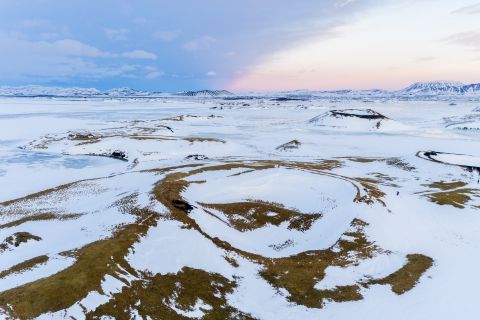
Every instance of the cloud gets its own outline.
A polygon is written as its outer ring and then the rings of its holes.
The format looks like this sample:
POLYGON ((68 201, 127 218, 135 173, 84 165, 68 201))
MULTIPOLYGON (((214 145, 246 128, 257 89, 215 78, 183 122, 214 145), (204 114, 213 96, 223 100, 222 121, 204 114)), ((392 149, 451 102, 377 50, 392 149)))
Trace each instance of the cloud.
POLYGON ((426 56, 424 57, 420 57, 416 59, 413 60, 413 62, 420 63, 433 61, 437 58, 436 57, 430 56, 426 56))
POLYGON ((102 79, 114 77, 130 78, 145 77, 152 79, 161 75, 157 69, 144 69, 137 65, 123 63, 121 58, 142 59, 156 59, 156 55, 142 50, 137 50, 121 54, 111 53, 73 39, 66 39, 54 41, 31 41, 24 34, 18 33, 4 32, 0 30, 0 43, 2 43, 2 59, 0 59, 0 81, 22 81, 30 83, 39 82, 45 83, 53 81, 89 80, 96 81, 102 79))
POLYGON ((165 73, 159 70, 154 66, 152 66, 148 65, 144 67, 145 73, 146 71, 145 77, 146 79, 151 80, 156 79, 164 75, 165 73))
POLYGON ((153 36, 154 38, 162 41, 169 42, 174 40, 178 36, 178 32, 174 31, 158 31, 153 34, 153 36))
MULTIPOLYGON (((64 39, 52 41, 30 41, 23 33, 9 33, 0 31, 0 39, 5 45, 10 44, 10 48, 17 51, 21 51, 25 54, 66 56, 77 57, 102 58, 120 58, 156 60, 158 55, 144 50, 135 50, 126 52, 119 54, 101 50, 95 47, 73 39, 64 39)), ((8 49, 4 49, 3 52, 8 52, 8 49)))
POLYGON ((214 44, 217 40, 216 39, 210 36, 203 36, 203 37, 193 40, 190 41, 185 43, 183 47, 187 50, 190 51, 195 51, 203 49, 209 49, 213 43, 214 44))
POLYGON ((46 56, 33 58, 21 56, 14 60, 10 60, 10 65, 0 61, 0 68, 1 72, 0 79, 5 80, 3 75, 7 72, 13 74, 16 81, 21 80, 25 80, 31 83, 39 81, 66 81, 83 79, 96 80, 113 77, 133 77, 137 69, 136 65, 123 64, 125 65, 108 65, 102 64, 100 65, 93 61, 88 61, 83 58, 75 57, 70 57, 46 56))
POLYGON ((480 31, 469 31, 467 32, 463 32, 454 34, 444 39, 445 42, 461 45, 463 45, 474 49, 475 50, 480 50, 480 31))
POLYGON ((206 74, 206 76, 211 77, 213 77, 217 75, 218 74, 214 71, 208 71, 206 74))
POLYGON ((97 48, 73 39, 64 39, 51 42, 42 41, 38 42, 30 42, 30 46, 34 49, 40 51, 48 51, 57 52, 58 54, 72 56, 95 57, 113 57, 114 54, 97 49, 97 48))
POLYGON ((452 12, 452 14, 468 14, 466 15, 480 14, 480 3, 479 3, 472 5, 464 7, 463 7, 452 12))
POLYGON ((73 37, 69 29, 66 25, 60 24, 55 24, 53 21, 45 19, 24 19, 17 22, 12 26, 14 31, 15 30, 22 33, 26 36, 28 35, 29 38, 41 40, 48 40, 67 39, 73 37))
POLYGON ((129 32, 129 30, 124 28, 118 29, 104 28, 104 32, 106 37, 111 40, 118 41, 122 41, 127 40, 127 36, 129 32))
MULTIPOLYGON (((95 57, 97 58, 114 57, 115 55, 109 52, 103 51, 93 46, 81 42, 77 40, 69 39, 56 40, 51 42, 47 41, 29 41, 26 36, 20 33, 12 33, 0 32, 0 40, 4 46, 2 49, 2 55, 5 55, 11 52, 21 53, 23 55, 37 56, 46 55, 66 56, 77 57, 95 57)), ((5 59, 6 55, 2 57, 5 59)))
POLYGON ((155 60, 157 59, 157 55, 153 53, 143 50, 134 50, 132 51, 126 52, 120 55, 125 58, 136 59, 140 59, 155 60))
POLYGON ((335 5, 336 7, 341 8, 342 8, 351 4, 357 1, 355 0, 338 0, 335 5))
POLYGON ((146 78, 147 79, 156 79, 162 76, 164 73, 160 71, 155 71, 147 73, 146 78))
POLYGON ((54 29, 55 27, 51 22, 51 21, 43 19, 26 19, 21 21, 20 20, 19 26, 26 29, 54 29))

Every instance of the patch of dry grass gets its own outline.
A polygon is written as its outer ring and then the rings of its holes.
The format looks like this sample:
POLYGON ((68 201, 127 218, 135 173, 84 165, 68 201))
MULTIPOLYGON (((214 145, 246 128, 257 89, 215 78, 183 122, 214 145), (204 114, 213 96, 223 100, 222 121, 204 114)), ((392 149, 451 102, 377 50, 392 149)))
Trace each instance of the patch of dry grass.
POLYGON ((359 220, 354 220, 351 225, 353 229, 345 234, 350 240, 341 239, 333 246, 324 250, 307 251, 299 254, 283 258, 269 259, 264 259, 263 263, 264 267, 260 274, 267 281, 276 288, 281 289, 286 289, 289 293, 289 301, 311 308, 321 308, 326 301, 332 301, 339 302, 360 300, 363 298, 360 292, 360 288, 357 284, 345 286, 340 286, 330 290, 320 290, 315 288, 315 285, 325 277, 325 271, 327 267, 334 266, 345 267, 361 259, 367 259, 372 257, 375 253, 379 252, 379 248, 375 245, 367 240, 363 232, 364 222, 359 220))
POLYGON ((449 205, 460 209, 464 209, 467 203, 472 200, 472 197, 480 197, 480 192, 478 189, 468 188, 463 188, 468 184, 462 181, 448 182, 441 181, 439 182, 434 182, 425 186, 431 189, 436 189, 442 191, 426 191, 421 193, 433 202, 439 205, 449 205))
POLYGON ((21 225, 24 223, 28 222, 37 221, 60 220, 65 220, 76 219, 82 216, 82 214, 63 214, 43 213, 39 213, 41 214, 36 214, 29 216, 20 218, 16 220, 3 224, 0 225, 0 229, 9 228, 21 225))
POLYGON ((30 270, 31 270, 38 266, 42 264, 44 264, 49 260, 48 256, 44 255, 40 256, 38 256, 28 260, 22 262, 6 270, 0 272, 0 279, 8 276, 13 274, 20 273, 30 270))
POLYGON ((183 137, 182 139, 191 143, 200 142, 213 142, 225 144, 226 142, 225 140, 217 138, 207 137, 183 137))
POLYGON ((347 157, 349 158, 344 158, 346 159, 353 162, 362 163, 372 163, 380 160, 378 158, 374 158, 356 157, 347 157))
POLYGON ((213 209, 221 212, 228 218, 229 224, 239 231, 249 231, 261 228, 267 225, 273 225, 277 226, 288 221, 288 229, 293 229, 304 232, 308 230, 317 219, 321 218, 322 214, 318 213, 302 213, 294 209, 289 209, 280 204, 256 200, 252 201, 233 203, 215 204, 210 204, 198 203, 206 209, 213 209))
POLYGON ((254 319, 250 316, 230 306, 227 301, 227 295, 233 292, 237 284, 216 273, 209 273, 202 270, 185 267, 177 273, 164 275, 158 274, 142 273, 141 280, 132 281, 129 286, 125 286, 121 292, 114 294, 111 300, 100 306, 94 311, 87 314, 86 319, 98 319, 104 316, 109 316, 115 319, 131 319, 131 313, 135 311, 144 319, 192 319, 176 312, 175 308, 184 312, 193 311, 197 303, 201 303, 205 305, 201 310, 204 314, 201 319, 254 319))
POLYGON ((404 160, 400 158, 388 158, 385 160, 388 165, 408 172, 411 172, 416 170, 416 167, 415 167, 409 163, 404 160))
POLYGON ((11 206, 11 205, 36 199, 40 198, 41 197, 50 195, 50 194, 66 190, 74 186, 78 182, 73 182, 75 183, 71 183, 62 185, 31 194, 28 195, 20 198, 10 200, 2 202, 0 202, 0 208, 3 207, 11 206))
POLYGON ((418 284, 420 278, 433 264, 433 260, 429 257, 419 254, 409 254, 407 256, 408 262, 400 269, 384 278, 376 280, 372 280, 367 283, 370 284, 374 284, 391 285, 392 291, 399 295, 403 294, 412 289, 418 284))
POLYGON ((358 182, 366 193, 367 194, 363 196, 358 199, 358 201, 364 202, 368 204, 373 204, 376 200, 385 206, 383 199, 386 195, 383 191, 379 189, 377 180, 365 178, 356 178, 355 180, 358 182))

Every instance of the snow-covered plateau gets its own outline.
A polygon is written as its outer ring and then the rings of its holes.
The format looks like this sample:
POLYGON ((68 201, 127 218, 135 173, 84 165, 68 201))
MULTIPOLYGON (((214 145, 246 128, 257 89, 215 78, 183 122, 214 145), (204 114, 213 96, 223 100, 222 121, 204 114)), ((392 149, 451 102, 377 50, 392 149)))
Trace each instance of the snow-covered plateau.
POLYGON ((322 93, 302 92, 247 96, 233 95, 226 91, 207 91, 166 94, 140 92, 125 88, 103 92, 93 89, 0 88, 0 117, 0 319, 458 319, 478 319, 478 300, 480 249, 480 96, 478 87, 454 83, 417 84, 394 94, 382 91, 322 93))

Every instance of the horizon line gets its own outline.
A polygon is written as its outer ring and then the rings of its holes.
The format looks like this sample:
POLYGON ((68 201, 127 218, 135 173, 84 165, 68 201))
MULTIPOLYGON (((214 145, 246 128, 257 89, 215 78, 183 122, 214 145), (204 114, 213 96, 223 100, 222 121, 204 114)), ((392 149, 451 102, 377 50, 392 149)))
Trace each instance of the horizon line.
POLYGON ((389 92, 393 92, 400 91, 416 84, 443 83, 457 84, 463 86, 479 84, 480 82, 464 83, 460 81, 446 80, 429 80, 427 81, 417 81, 403 87, 396 89, 384 89, 380 87, 375 87, 363 89, 356 89, 345 87, 341 87, 334 89, 307 89, 303 88, 275 90, 240 90, 240 91, 221 88, 213 89, 181 89, 172 91, 152 90, 137 89, 132 87, 126 86, 112 87, 108 89, 100 89, 99 87, 89 86, 78 86, 74 85, 70 86, 60 85, 44 85, 40 84, 18 85, 8 85, 4 84, 0 85, 0 89, 4 89, 9 88, 13 89, 28 88, 32 88, 36 87, 39 88, 62 89, 73 89, 96 90, 100 92, 105 92, 117 89, 128 89, 140 92, 157 93, 181 93, 190 92, 213 91, 227 91, 231 93, 270 93, 303 91, 308 92, 325 92, 348 91, 370 91, 377 90, 389 92))

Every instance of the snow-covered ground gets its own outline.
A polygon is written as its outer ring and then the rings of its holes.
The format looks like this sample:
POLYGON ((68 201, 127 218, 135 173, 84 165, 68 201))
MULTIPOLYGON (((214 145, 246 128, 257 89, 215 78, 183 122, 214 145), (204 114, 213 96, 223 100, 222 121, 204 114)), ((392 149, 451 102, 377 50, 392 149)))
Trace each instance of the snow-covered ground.
POLYGON ((0 107, 0 318, 37 318, 48 319, 77 318, 170 318, 347 319, 476 319, 480 233, 479 139, 479 101, 427 101, 327 99, 282 100, 266 97, 249 99, 169 96, 149 99, 135 99, 1 98, 0 107))

